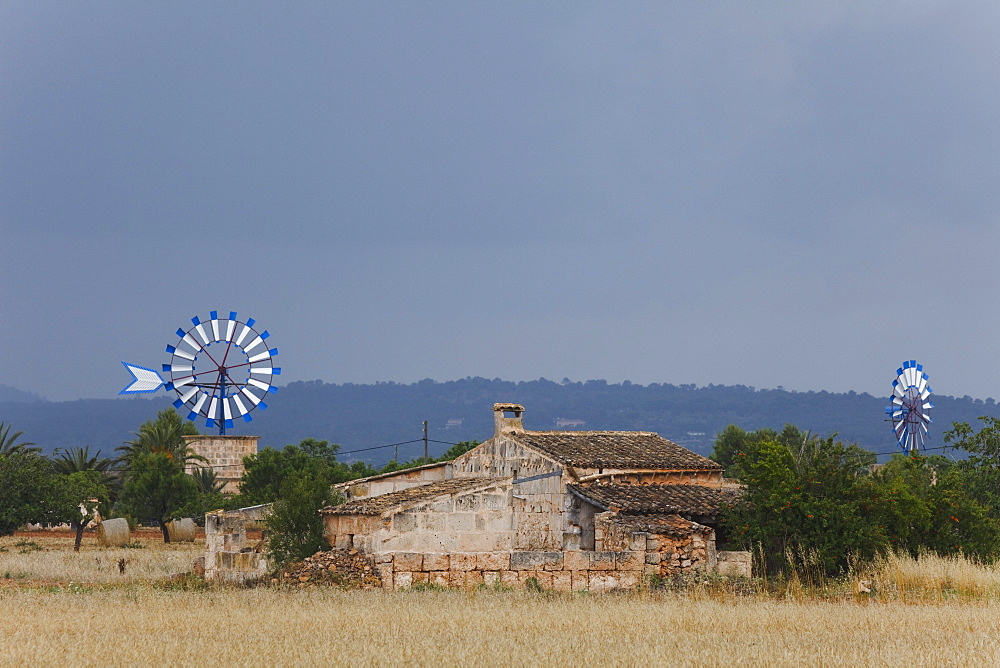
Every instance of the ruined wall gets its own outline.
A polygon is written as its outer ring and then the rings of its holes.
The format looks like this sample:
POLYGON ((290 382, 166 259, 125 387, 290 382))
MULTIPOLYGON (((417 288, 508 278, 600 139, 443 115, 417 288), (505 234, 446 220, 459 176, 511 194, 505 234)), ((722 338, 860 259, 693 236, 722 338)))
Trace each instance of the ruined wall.
POLYGON ((612 513, 601 513, 596 516, 595 542, 597 551, 642 550, 645 554, 645 563, 656 568, 655 573, 660 576, 670 576, 691 568, 701 570, 714 571, 718 570, 718 555, 716 550, 715 531, 708 526, 690 534, 681 536, 632 530, 626 525, 612 521, 614 517, 612 513))
MULTIPOLYGON (((259 436, 188 435, 183 437, 189 449, 193 452, 206 458, 209 466, 213 469, 218 480, 224 483, 223 494, 238 494, 238 483, 244 472, 243 458, 248 455, 257 453, 259 436)), ((185 471, 190 474, 196 468, 206 465, 200 461, 186 464, 185 471)))
POLYGON ((257 579, 264 576, 269 570, 269 564, 263 551, 263 540, 251 542, 247 540, 246 529, 251 528, 260 528, 264 519, 272 507, 268 504, 232 511, 215 511, 206 514, 205 528, 206 550, 204 561, 205 579, 238 582, 257 579))

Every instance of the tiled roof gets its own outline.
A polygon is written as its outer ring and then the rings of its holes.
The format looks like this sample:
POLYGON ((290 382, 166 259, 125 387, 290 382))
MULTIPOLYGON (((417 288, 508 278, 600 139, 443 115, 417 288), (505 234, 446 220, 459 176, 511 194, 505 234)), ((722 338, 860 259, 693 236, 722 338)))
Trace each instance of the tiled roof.
POLYGON ((557 460, 565 465, 588 468, 679 470, 722 470, 721 465, 651 432, 601 431, 549 431, 543 432, 526 431, 509 433, 510 437, 557 460))
POLYGON ((677 537, 685 537, 695 533, 705 533, 712 532, 711 528, 683 518, 676 514, 653 514, 649 515, 614 515, 610 521, 628 528, 631 531, 643 531, 648 533, 666 535, 677 537))
POLYGON ((587 483, 569 486, 577 493, 599 506, 627 515, 670 514, 680 514, 686 516, 717 517, 723 504, 734 502, 740 494, 737 490, 686 484, 606 484, 587 483))
POLYGON ((510 479, 506 478, 478 477, 463 477, 427 483, 398 491, 348 502, 338 506, 329 506, 321 510, 322 514, 339 515, 379 515, 393 507, 431 500, 438 497, 481 488, 485 488, 510 479))

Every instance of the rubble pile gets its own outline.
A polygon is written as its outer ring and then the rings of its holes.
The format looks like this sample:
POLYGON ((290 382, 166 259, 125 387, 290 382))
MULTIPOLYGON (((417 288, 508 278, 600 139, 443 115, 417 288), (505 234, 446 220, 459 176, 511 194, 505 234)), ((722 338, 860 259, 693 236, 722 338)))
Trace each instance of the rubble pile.
POLYGON ((318 585, 335 586, 353 589, 370 589, 381 588, 382 584, 374 569, 373 559, 353 549, 335 549, 330 551, 320 552, 299 562, 291 564, 283 569, 272 579, 272 583, 283 583, 301 588, 318 585))

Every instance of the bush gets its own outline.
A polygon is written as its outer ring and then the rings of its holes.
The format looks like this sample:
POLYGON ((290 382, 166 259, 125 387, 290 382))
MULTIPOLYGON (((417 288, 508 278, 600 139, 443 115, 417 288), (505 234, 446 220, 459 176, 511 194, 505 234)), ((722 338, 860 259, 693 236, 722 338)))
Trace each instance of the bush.
POLYGON ((329 549, 324 533, 323 517, 317 512, 325 506, 332 504, 335 499, 326 476, 316 472, 300 471, 288 475, 282 483, 279 492, 279 498, 274 502, 272 514, 266 520, 269 536, 267 548, 276 565, 280 567, 291 562, 301 560, 317 552, 329 549))

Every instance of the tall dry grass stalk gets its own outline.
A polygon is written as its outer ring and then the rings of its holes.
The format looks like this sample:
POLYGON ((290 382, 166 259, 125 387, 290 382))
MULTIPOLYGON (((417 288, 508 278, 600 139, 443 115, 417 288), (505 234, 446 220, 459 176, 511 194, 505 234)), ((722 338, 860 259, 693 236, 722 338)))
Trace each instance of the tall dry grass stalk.
POLYGON ((945 599, 959 597, 1000 600, 1000 564, 986 565, 962 556, 941 556, 929 553, 924 553, 915 558, 908 555, 891 554, 877 559, 866 568, 860 568, 858 577, 869 577, 873 585, 873 592, 882 597, 897 597, 901 599, 945 599))
POLYGON ((788 666, 810 665, 997 665, 1000 661, 1000 604, 995 602, 923 604, 748 600, 738 601, 693 600, 684 596, 643 594, 594 596, 490 592, 346 592, 331 590, 224 589, 204 591, 155 591, 142 585, 57 594, 25 589, 0 589, 0 633, 4 639, 3 663, 42 665, 170 664, 174 665, 253 664, 274 665, 607 665, 618 666, 651 665, 692 666, 713 665, 788 666))

